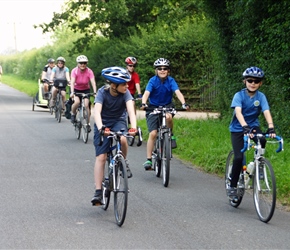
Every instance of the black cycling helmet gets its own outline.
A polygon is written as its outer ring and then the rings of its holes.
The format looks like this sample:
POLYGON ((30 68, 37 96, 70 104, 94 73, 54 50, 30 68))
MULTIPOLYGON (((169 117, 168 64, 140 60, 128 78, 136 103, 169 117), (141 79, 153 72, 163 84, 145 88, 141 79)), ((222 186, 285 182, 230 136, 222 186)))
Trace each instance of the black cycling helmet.
POLYGON ((56 61, 52 58, 49 58, 47 62, 50 63, 54 63, 56 61))
POLYGON ((243 73, 243 78, 251 77, 256 78, 260 78, 260 79, 264 77, 264 73, 262 69, 261 69, 257 67, 253 66, 251 67, 246 69, 243 73))

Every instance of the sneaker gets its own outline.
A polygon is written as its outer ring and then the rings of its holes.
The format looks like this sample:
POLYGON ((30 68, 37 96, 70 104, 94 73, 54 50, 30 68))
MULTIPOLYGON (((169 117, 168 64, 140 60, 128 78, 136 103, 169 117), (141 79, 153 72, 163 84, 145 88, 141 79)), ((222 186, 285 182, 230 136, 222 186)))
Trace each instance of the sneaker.
POLYGON ((98 206, 103 205, 102 192, 101 190, 96 190, 94 196, 91 200, 92 205, 94 206, 98 206))
POLYGON ((49 99, 49 92, 45 92, 44 95, 44 99, 47 100, 49 99))
POLYGON ((237 197, 237 188, 235 187, 229 187, 227 190, 227 195, 230 197, 237 197))
POLYGON ((125 163, 126 161, 127 173, 127 177, 130 178, 133 176, 131 171, 129 167, 129 162, 126 158, 125 163))
POLYGON ((72 114, 71 117, 71 123, 75 123, 76 121, 76 115, 72 114))
POLYGON ((89 123, 87 126, 87 132, 90 133, 91 131, 91 127, 89 123))
POLYGON ((172 135, 171 140, 171 148, 173 149, 177 148, 176 140, 175 136, 172 135))
POLYGON ((152 165, 152 161, 148 160, 143 164, 143 165, 146 171, 149 170, 153 170, 152 165))

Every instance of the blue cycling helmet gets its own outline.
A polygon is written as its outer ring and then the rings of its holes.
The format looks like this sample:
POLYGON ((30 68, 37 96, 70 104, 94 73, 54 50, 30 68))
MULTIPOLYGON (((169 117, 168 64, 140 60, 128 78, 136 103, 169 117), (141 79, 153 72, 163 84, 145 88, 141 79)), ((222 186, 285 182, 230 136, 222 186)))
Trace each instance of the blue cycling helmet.
POLYGON ((121 67, 113 66, 115 67, 112 67, 104 68, 101 73, 101 74, 104 78, 110 82, 117 84, 122 84, 127 82, 130 81, 131 77, 130 73, 125 69, 121 67))
POLYGON ((244 78, 251 77, 258 78, 262 78, 264 77, 264 73, 263 70, 257 67, 253 67, 255 66, 248 68, 243 72, 243 76, 244 78))

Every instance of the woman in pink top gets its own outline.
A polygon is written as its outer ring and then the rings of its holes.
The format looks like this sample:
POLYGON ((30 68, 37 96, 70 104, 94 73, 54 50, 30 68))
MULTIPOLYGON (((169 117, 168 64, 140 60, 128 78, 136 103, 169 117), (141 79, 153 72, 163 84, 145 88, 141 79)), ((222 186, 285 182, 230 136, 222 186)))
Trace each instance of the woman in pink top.
MULTIPOLYGON (((76 58, 77 66, 71 72, 71 93, 70 97, 74 99, 74 104, 73 102, 72 109, 71 122, 74 123, 76 115, 76 111, 81 101, 80 99, 81 97, 75 95, 75 93, 90 93, 90 85, 91 83, 93 90, 95 94, 97 90, 95 78, 93 71, 89 68, 87 67, 88 59, 85 55, 81 55, 76 58)), ((85 98, 85 106, 89 115, 89 119, 90 117, 90 102, 89 98, 85 98)))

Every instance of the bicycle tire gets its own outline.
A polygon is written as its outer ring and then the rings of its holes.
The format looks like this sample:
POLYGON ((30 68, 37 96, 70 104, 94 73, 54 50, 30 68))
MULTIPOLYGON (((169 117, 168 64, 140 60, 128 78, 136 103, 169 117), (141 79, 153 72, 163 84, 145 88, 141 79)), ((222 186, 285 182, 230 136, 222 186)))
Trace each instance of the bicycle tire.
POLYGON ((77 139, 80 139, 81 131, 81 125, 80 120, 79 116, 80 118, 80 112, 78 108, 77 110, 76 117, 74 125, 75 129, 75 135, 77 139))
POLYGON ((166 131, 163 135, 162 147, 161 158, 163 182, 164 187, 168 187, 169 182, 170 170, 171 151, 169 133, 167 132, 166 131))
MULTIPOLYGON (((230 205, 236 208, 239 206, 242 201, 245 190, 244 181, 244 177, 242 173, 241 172, 237 186, 237 191, 238 197, 237 195, 237 200, 233 201, 232 198, 229 197, 229 201, 230 205)), ((226 162, 225 177, 225 185, 226 193, 227 195, 227 190, 230 186, 231 175, 233 163, 234 156, 234 152, 232 151, 230 151, 227 158, 226 162)))
POLYGON ((127 143, 129 146, 133 146, 135 141, 135 137, 127 137, 127 143))
POLYGON ((36 110, 35 109, 35 101, 36 103, 35 97, 33 97, 32 104, 32 111, 36 110))
POLYGON ((83 142, 86 143, 87 143, 88 139, 88 133, 89 135, 88 128, 89 121, 88 119, 88 115, 87 111, 85 107, 82 107, 82 114, 83 116, 81 120, 82 122, 82 134, 83 142))
POLYGON ((123 157, 120 157, 116 165, 115 172, 115 184, 116 184, 114 188, 114 206, 115 218, 118 225, 118 226, 122 226, 125 220, 127 210, 128 196, 128 186, 127 169, 125 161, 123 157))
POLYGON ((58 110, 58 119, 57 120, 59 124, 61 121, 62 114, 62 110, 63 104, 62 97, 63 96, 59 95, 58 110))
POLYGON ((110 180, 109 175, 110 177, 109 167, 110 163, 110 159, 109 155, 108 155, 105 166, 104 173, 105 173, 105 177, 103 183, 102 182, 103 188, 103 204, 102 206, 103 210, 107 210, 108 206, 109 207, 111 191, 110 188, 110 180))
POLYGON ((258 167, 259 171, 257 174, 255 170, 254 184, 254 188, 253 195, 255 207, 257 214, 260 220, 266 223, 270 221, 274 213, 276 204, 276 181, 274 172, 273 168, 271 164, 268 160, 264 158, 260 158, 258 167), (258 186, 259 183, 259 188, 258 186))
POLYGON ((161 144, 159 140, 157 136, 155 143, 154 154, 153 152, 154 157, 151 157, 154 159, 153 166, 154 170, 155 168, 155 173, 157 177, 160 177, 161 173, 161 148, 162 142, 161 144))

